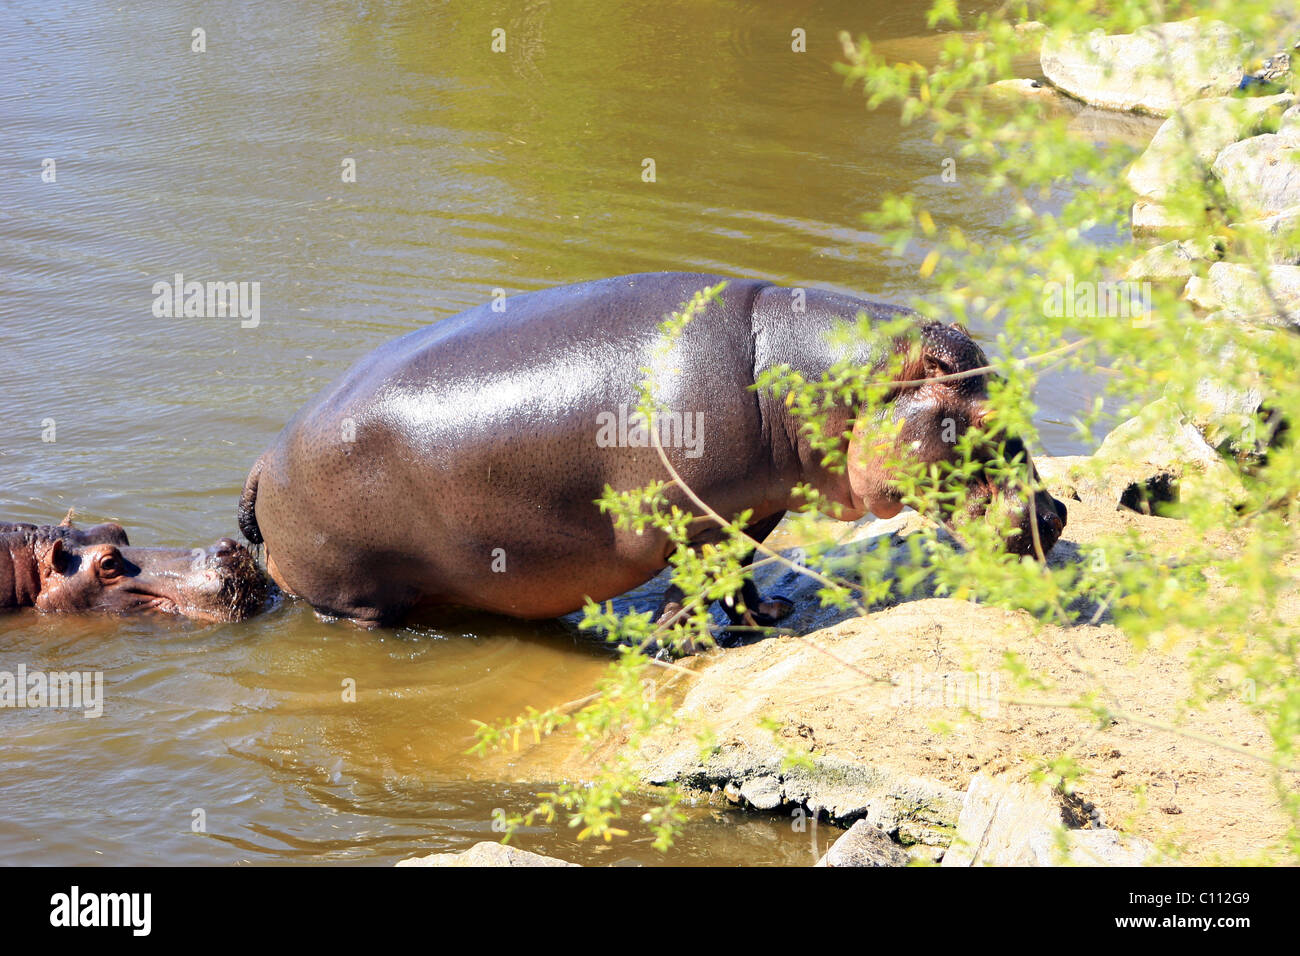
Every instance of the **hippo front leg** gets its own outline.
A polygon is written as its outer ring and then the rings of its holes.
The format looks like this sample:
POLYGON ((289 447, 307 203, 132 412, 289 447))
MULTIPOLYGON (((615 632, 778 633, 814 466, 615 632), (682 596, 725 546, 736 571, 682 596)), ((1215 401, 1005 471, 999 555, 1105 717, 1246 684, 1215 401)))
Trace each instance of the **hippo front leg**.
MULTIPOLYGON (((793 602, 784 596, 776 595, 764 600, 752 580, 746 577, 738 599, 734 596, 723 600, 722 607, 733 627, 761 628, 773 626, 793 612, 793 602)), ((657 627, 670 626, 680 619, 686 602, 686 595, 675 583, 671 583, 664 592, 659 610, 655 617, 657 627)), ((786 514, 783 510, 745 528, 745 534, 761 544, 786 514)), ((741 562, 743 568, 749 568, 757 551, 751 550, 741 562)), ((696 549, 708 542, 704 539, 690 542, 689 547, 696 549)), ((718 642, 727 647, 738 642, 734 640, 718 642)), ((707 540, 714 540, 717 535, 710 535, 707 540)), ((693 649, 687 649, 685 653, 692 653, 693 649)))
MULTIPOLYGON (((760 628, 772 627, 791 614, 795 606, 790 599, 782 595, 771 595, 768 599, 763 599, 752 579, 747 577, 742 585, 739 602, 734 596, 723 601, 722 606, 733 627, 760 628)), ((784 517, 785 511, 780 511, 746 528, 744 533, 760 544, 767 538, 784 517)), ((757 552, 750 550, 742 562, 742 567, 749 568, 757 552)))

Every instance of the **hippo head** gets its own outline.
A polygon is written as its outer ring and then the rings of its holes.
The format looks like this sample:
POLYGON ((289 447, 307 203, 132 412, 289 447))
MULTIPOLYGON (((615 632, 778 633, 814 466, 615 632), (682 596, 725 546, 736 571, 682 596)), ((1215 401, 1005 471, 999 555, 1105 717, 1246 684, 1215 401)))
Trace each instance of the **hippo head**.
POLYGON ((107 524, 84 530, 63 526, 0 525, 0 574, 0 583, 9 578, 9 595, 0 594, 0 606, 30 606, 49 611, 129 613, 141 611, 163 611, 205 621, 239 621, 257 612, 266 600, 269 584, 248 550, 227 537, 206 549, 142 548, 129 546, 126 534, 119 525, 107 524))
POLYGON ((879 517, 889 517, 902 509, 901 494, 894 472, 900 459, 913 465, 958 464, 964 457, 963 440, 973 448, 968 461, 973 468, 946 477, 938 516, 949 522, 992 514, 1012 530, 1006 539, 1007 550, 1019 554, 1045 555, 1059 539, 1066 522, 1067 508, 1044 490, 1022 440, 998 432, 989 416, 986 372, 950 379, 961 373, 988 367, 988 360, 961 326, 933 323, 922 327, 919 344, 911 346, 900 380, 904 382, 892 394, 883 413, 898 430, 896 441, 882 440, 881 418, 858 418, 849 445, 849 479, 854 498, 879 517), (958 482, 966 494, 954 494, 958 482))

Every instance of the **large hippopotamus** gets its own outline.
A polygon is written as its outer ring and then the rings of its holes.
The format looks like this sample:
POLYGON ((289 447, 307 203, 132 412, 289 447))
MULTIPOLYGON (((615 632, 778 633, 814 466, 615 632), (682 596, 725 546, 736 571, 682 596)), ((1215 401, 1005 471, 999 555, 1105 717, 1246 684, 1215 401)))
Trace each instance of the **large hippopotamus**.
MULTIPOLYGON (((669 426, 660 432, 670 462, 705 503, 728 519, 751 510, 749 535, 762 542, 789 509, 801 506, 794 486, 808 482, 847 519, 893 516, 902 506, 881 447, 879 424, 845 406, 832 409, 827 424, 847 445, 848 471, 828 469, 780 395, 753 387, 760 372, 784 364, 815 381, 843 355, 827 341, 832 327, 864 314, 877 321, 896 319, 908 310, 824 291, 782 288, 764 281, 731 279, 718 300, 686 326, 668 354, 661 353, 660 322, 720 276, 655 272, 532 292, 464 312, 380 346, 309 401, 253 466, 239 504, 238 523, 249 541, 265 544, 267 571, 282 589, 306 599, 318 612, 367 625, 394 623, 419 606, 456 605, 528 619, 554 618, 637 587, 666 567, 673 546, 663 532, 622 529, 594 503, 607 486, 623 492, 669 477, 645 430, 628 426, 649 368, 669 426)), ((962 329, 916 319, 916 334, 895 344, 910 356, 886 408, 903 427, 892 447, 923 463, 953 459, 955 437, 983 420, 987 395, 985 373, 951 377, 988 364, 980 349, 962 329)), ((1019 522, 1010 549, 1040 555, 1055 544, 1067 520, 1065 506, 1037 488, 1032 463, 1023 456, 1023 481, 997 484, 981 471, 967 482, 975 511, 1002 495, 1019 522)), ((762 601, 750 583, 726 611, 735 622, 769 623, 789 612, 788 601, 762 601)), ((864 345, 853 358, 864 367, 883 368, 889 356, 864 345)), ((694 546, 718 539, 717 525, 700 517, 694 546)), ((670 588, 659 619, 676 609, 684 596, 670 588)), ((695 512, 681 489, 671 487, 668 500, 695 512)), ((1007 438, 1008 460, 1024 446, 1007 438)))
POLYGON ((246 547, 226 537, 207 549, 147 548, 131 547, 125 529, 111 522, 80 530, 66 520, 60 525, 0 523, 0 610, 34 607, 46 611, 90 611, 120 613, 143 611, 169 612, 204 621, 238 621, 255 613, 264 605, 270 585, 246 547))

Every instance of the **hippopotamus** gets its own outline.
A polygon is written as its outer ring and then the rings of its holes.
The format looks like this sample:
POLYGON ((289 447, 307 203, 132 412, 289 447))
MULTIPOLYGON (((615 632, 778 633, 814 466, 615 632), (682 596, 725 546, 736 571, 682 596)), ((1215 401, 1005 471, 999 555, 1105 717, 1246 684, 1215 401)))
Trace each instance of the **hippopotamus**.
MULTIPOLYGON (((902 429, 893 446, 921 463, 951 460, 956 436, 985 419, 988 377, 986 356, 960 326, 923 322, 906 309, 826 291, 783 288, 765 281, 731 278, 718 300, 685 327, 667 354, 662 353, 661 322, 700 291, 724 280, 711 274, 653 273, 606 279, 519 295, 462 312, 378 347, 306 403, 253 465, 238 505, 238 525, 251 543, 264 544, 267 572, 286 593, 306 599, 320 614, 369 626, 399 622, 412 609, 449 604, 527 619, 554 618, 638 587, 665 568, 675 547, 661 530, 622 528, 595 504, 606 488, 626 492, 669 477, 644 428, 627 427, 648 369, 670 425, 659 443, 683 481, 711 508, 728 519, 749 511, 748 535, 760 543, 801 499, 794 486, 807 483, 845 520, 896 515, 903 506, 879 438, 880 422, 843 405, 829 410, 828 433, 842 435, 849 467, 828 468, 780 394, 754 388, 761 372, 784 365, 815 381, 845 354, 827 340, 832 328, 864 314, 877 323, 911 316, 914 334, 894 347, 911 350, 885 408, 902 429)), ((1040 488, 1020 440, 1008 437, 1006 459, 1022 454, 1023 481, 999 483, 981 471, 968 478, 971 506, 980 512, 997 496, 1011 505, 1019 528, 1007 545, 1021 554, 1050 550, 1066 523, 1066 508, 1040 488)), ((789 601, 763 600, 749 582, 725 609, 733 622, 769 624, 790 611, 789 601)), ((865 367, 884 368, 888 350, 862 345, 851 358, 865 367)), ((720 539, 716 523, 700 517, 692 525, 692 547, 720 539)), ((684 597, 670 587, 658 619, 665 623, 684 597)), ((669 486, 668 501, 698 515, 678 485, 669 486)))
POLYGON ((80 530, 67 521, 59 525, 0 523, 0 611, 31 607, 44 611, 132 613, 143 611, 168 612, 203 621, 222 622, 243 620, 261 609, 269 593, 269 583, 246 546, 226 537, 207 549, 153 548, 131 547, 125 529, 111 522, 80 530))

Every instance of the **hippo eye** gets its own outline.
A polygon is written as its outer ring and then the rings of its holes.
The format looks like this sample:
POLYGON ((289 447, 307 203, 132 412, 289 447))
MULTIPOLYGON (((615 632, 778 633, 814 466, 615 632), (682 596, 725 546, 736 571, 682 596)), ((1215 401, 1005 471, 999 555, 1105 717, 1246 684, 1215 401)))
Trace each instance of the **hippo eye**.
POLYGON ((123 566, 121 558, 115 553, 111 552, 102 555, 99 560, 97 566, 100 573, 107 577, 117 576, 123 572, 123 566))

